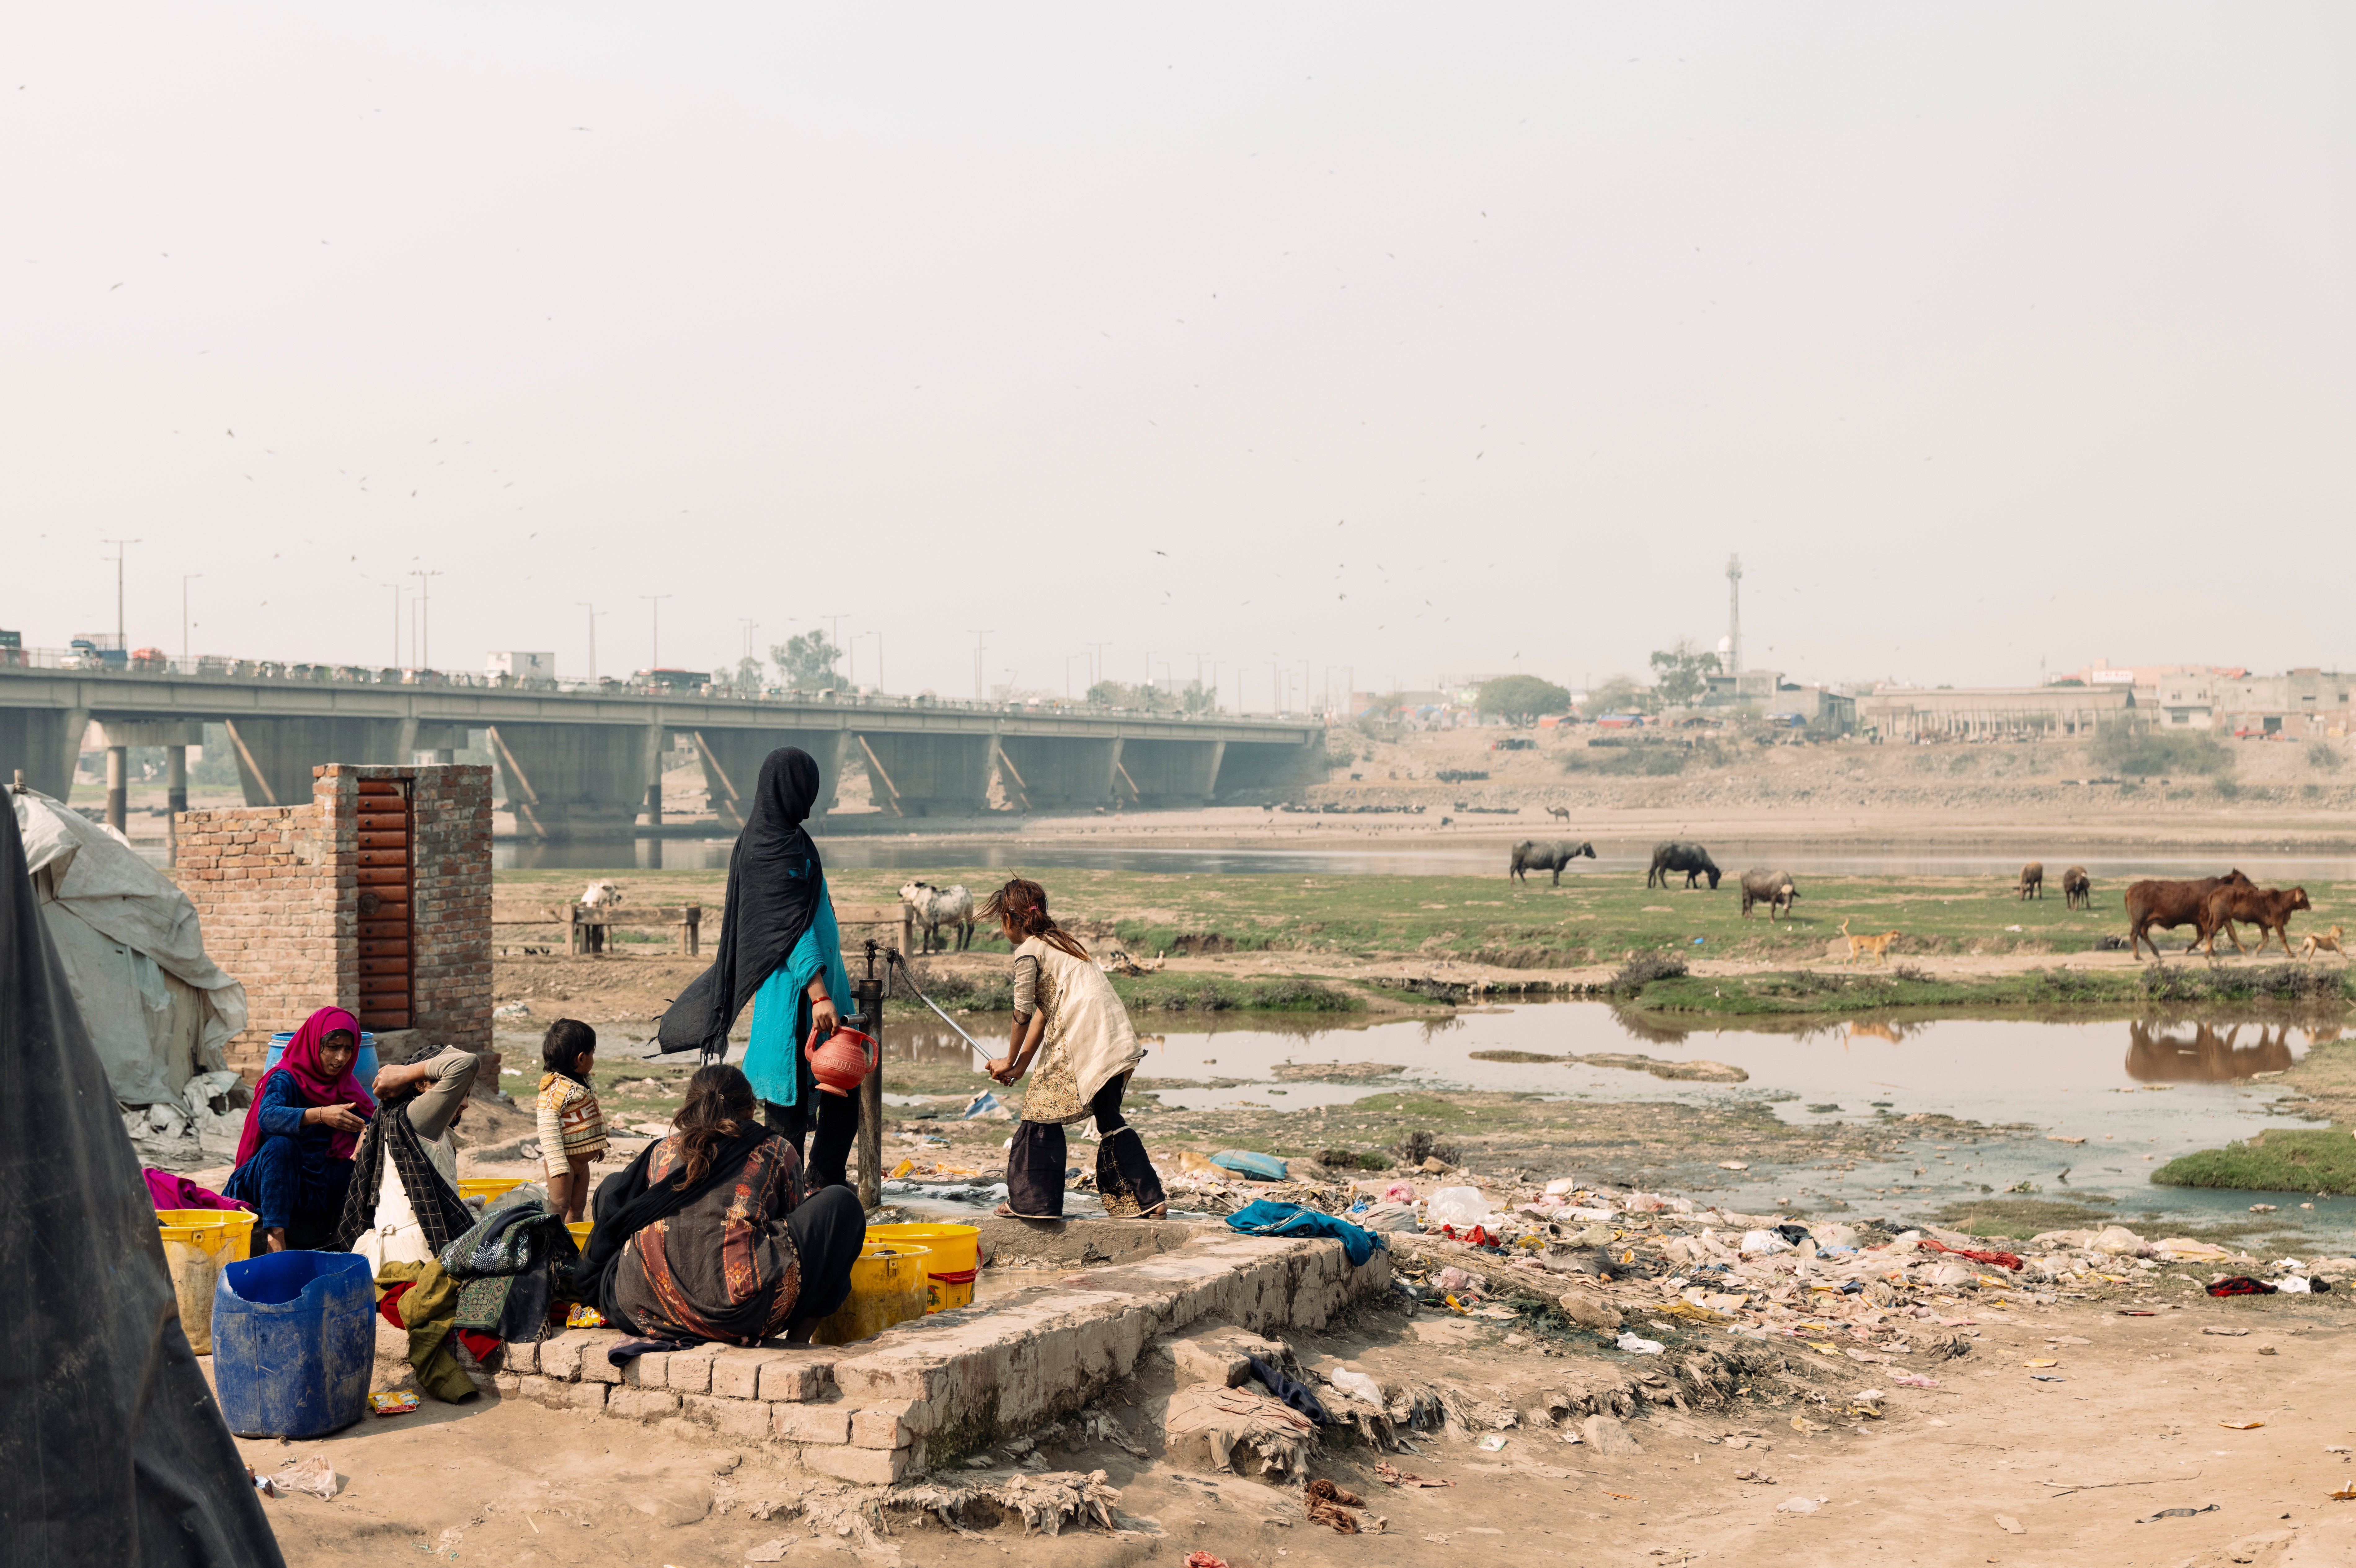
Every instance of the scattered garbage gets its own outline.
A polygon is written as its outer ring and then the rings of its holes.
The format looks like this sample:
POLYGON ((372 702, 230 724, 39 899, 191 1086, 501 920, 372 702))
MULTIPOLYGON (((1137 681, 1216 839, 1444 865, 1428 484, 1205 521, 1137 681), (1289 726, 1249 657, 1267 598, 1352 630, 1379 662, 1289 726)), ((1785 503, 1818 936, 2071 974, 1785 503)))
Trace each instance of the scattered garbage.
POLYGON ((290 1461, 270 1479, 279 1490, 300 1491, 319 1497, 324 1500, 333 1500, 343 1483, 325 1456, 315 1456, 300 1461, 290 1461))
POLYGON ((2211 1284, 2207 1288, 2207 1294, 2215 1297, 2225 1297, 2237 1296, 2276 1294, 2276 1287, 2246 1275, 2235 1275, 2223 1278, 2211 1284))
POLYGON ((419 1395, 413 1392, 374 1392, 368 1396, 371 1413, 380 1417, 390 1417, 412 1413, 420 1407, 419 1395))
POLYGON ((2162 1509, 2152 1515, 2136 1519, 2134 1522, 2139 1523, 2171 1518, 2191 1518, 2211 1511, 2219 1511, 2221 1505, 2213 1503, 2199 1508, 2177 1508, 2162 1509))
POLYGON ((985 1090, 975 1094, 958 1114, 958 1120, 1012 1120, 1012 1114, 998 1099, 993 1091, 985 1090))
POLYGON ((1507 1446, 1508 1439, 1502 1434, 1494 1434, 1481 1439, 1476 1445, 1477 1449, 1487 1452, 1500 1452, 1507 1446))
POLYGON ((2217 1424, 2222 1427, 2235 1430, 2253 1430, 2265 1426, 2265 1421, 2254 1420, 2251 1421, 2222 1421, 2217 1424))
POLYGON ((1656 1355, 1662 1353, 1665 1348, 1663 1342, 1644 1339, 1630 1331, 1622 1334, 1615 1342, 1617 1348, 1629 1353, 1656 1355))
POLYGON ((1288 1177, 1287 1161, 1275 1157, 1248 1151, 1225 1150, 1211 1156, 1212 1163, 1257 1181, 1285 1181, 1288 1177))
POLYGON ((1344 1394, 1378 1407, 1385 1403, 1380 1387, 1370 1376, 1359 1371, 1342 1369, 1328 1374, 1328 1381, 1344 1394))
POLYGON ((1815 1514, 1830 1500, 1826 1498, 1810 1498, 1802 1496, 1786 1499, 1778 1504, 1776 1511, 1796 1514, 1815 1514))
POLYGON ((1746 1254, 1758 1255, 1769 1255, 1793 1250, 1794 1244, 1786 1241, 1774 1231, 1761 1229, 1745 1232, 1741 1239, 1740 1250, 1746 1254))
POLYGON ((1497 1217, 1494 1209, 1478 1189, 1467 1186, 1441 1188, 1430 1195, 1425 1209, 1425 1222, 1428 1228, 1449 1226, 1461 1228, 1484 1227, 1497 1217))

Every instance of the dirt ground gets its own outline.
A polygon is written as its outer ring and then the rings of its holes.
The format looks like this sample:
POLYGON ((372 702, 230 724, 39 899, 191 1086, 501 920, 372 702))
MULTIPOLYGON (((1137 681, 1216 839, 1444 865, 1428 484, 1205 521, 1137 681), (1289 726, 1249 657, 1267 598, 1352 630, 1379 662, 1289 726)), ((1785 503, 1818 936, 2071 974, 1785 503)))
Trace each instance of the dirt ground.
MULTIPOLYGON (((1626 1424, 1642 1452, 1607 1456, 1525 1417, 1494 1453, 1474 1446, 1480 1433, 1417 1435, 1417 1453, 1387 1456, 1398 1468, 1453 1487, 1388 1488, 1364 1444, 1327 1442, 1311 1470, 1360 1494, 1383 1532, 1340 1536, 1304 1519, 1298 1489, 1190 1470, 1166 1462, 1157 1419, 1172 1374, 1154 1361, 1105 1404, 1148 1456, 1100 1442, 1042 1450, 1052 1469, 1104 1470, 1124 1513, 1161 1532, 1023 1537, 1015 1525, 968 1541, 904 1514, 860 1561, 924 1566, 1018 1554, 1046 1568, 1180 1563, 1189 1551, 1211 1551, 1236 1568, 1309 1567, 1457 1560, 1579 1564, 1884 1563, 1915 1564, 2310 1564, 2356 1562, 2356 1505, 2329 1495, 2356 1482, 2356 1376, 2344 1298, 2281 1296, 2130 1306, 2153 1317, 2121 1316, 2117 1302, 1956 1308, 1974 1319, 1970 1353, 1935 1368, 1937 1389, 1882 1386, 1880 1419, 1836 1418, 1770 1379, 1724 1410, 1651 1408, 1626 1424), (1813 1515, 1783 1510, 1795 1499, 1821 1499, 1813 1515)), ((727 1445, 676 1421, 648 1427, 486 1395, 361 1425, 321 1442, 240 1444, 262 1474, 318 1453, 349 1481, 333 1503, 294 1494, 265 1502, 292 1564, 361 1564, 435 1557, 517 1564, 739 1564, 752 1549, 793 1535, 782 1562, 844 1562, 858 1544, 759 1506, 829 1496, 834 1484, 793 1474, 756 1447, 727 1445)), ((1491 1324, 1370 1307, 1329 1333, 1286 1336, 1306 1366, 1348 1365, 1383 1381, 1454 1382, 1476 1399, 1526 1413, 1551 1391, 1642 1372, 1643 1357, 1537 1354, 1491 1324)), ((1823 1387, 1854 1393, 1882 1370, 1861 1367, 1823 1387)), ((1002 1449, 995 1469, 936 1477, 984 1481, 1008 1473, 1002 1449)))

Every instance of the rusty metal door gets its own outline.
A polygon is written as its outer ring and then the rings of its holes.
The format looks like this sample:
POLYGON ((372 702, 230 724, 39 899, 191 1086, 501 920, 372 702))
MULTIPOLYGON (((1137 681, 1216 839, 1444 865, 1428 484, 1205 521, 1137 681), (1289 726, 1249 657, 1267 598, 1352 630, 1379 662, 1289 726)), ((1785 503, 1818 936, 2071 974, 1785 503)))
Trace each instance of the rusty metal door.
POLYGON ((413 1007, 412 860, 413 825, 409 780, 362 780, 358 784, 358 876, 359 1014, 362 1027, 373 1032, 411 1028, 413 1007))

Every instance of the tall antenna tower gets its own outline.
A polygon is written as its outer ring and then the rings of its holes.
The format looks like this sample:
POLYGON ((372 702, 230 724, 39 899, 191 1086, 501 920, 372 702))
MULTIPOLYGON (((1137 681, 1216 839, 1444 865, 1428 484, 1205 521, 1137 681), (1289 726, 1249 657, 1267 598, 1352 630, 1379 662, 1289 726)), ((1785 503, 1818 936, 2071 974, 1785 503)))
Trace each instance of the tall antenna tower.
POLYGON ((1725 570, 1729 584, 1729 619, 1727 674, 1737 675, 1740 672, 1741 648, 1740 621, 1740 584, 1743 571, 1738 555, 1730 555, 1725 570))

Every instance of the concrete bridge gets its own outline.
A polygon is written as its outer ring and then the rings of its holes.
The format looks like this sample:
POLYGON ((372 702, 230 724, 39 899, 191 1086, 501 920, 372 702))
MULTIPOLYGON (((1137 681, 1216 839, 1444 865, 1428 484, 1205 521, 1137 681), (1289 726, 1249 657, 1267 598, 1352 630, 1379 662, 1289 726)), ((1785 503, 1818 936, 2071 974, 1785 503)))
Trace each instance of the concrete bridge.
POLYGON ((405 672, 214 673, 157 660, 96 670, 0 663, 0 779, 14 768, 43 793, 66 795, 90 723, 100 725, 108 754, 109 819, 121 819, 129 747, 165 747, 174 809, 186 808, 186 746, 203 743, 203 724, 223 724, 249 805, 307 802, 316 763, 407 763, 428 752, 444 761, 482 730, 498 772, 500 799, 521 836, 551 839, 620 835, 660 821, 659 759, 677 739, 700 756, 714 808, 733 827, 750 800, 762 758, 777 745, 798 745, 819 759, 827 782, 822 816, 847 770, 864 769, 876 805, 906 818, 980 812, 995 781, 1010 804, 1033 811, 1205 805, 1216 794, 1291 781, 1322 754, 1322 720, 1160 715, 1079 707, 951 703, 922 699, 744 697, 708 688, 700 695, 644 687, 498 683, 405 672))

